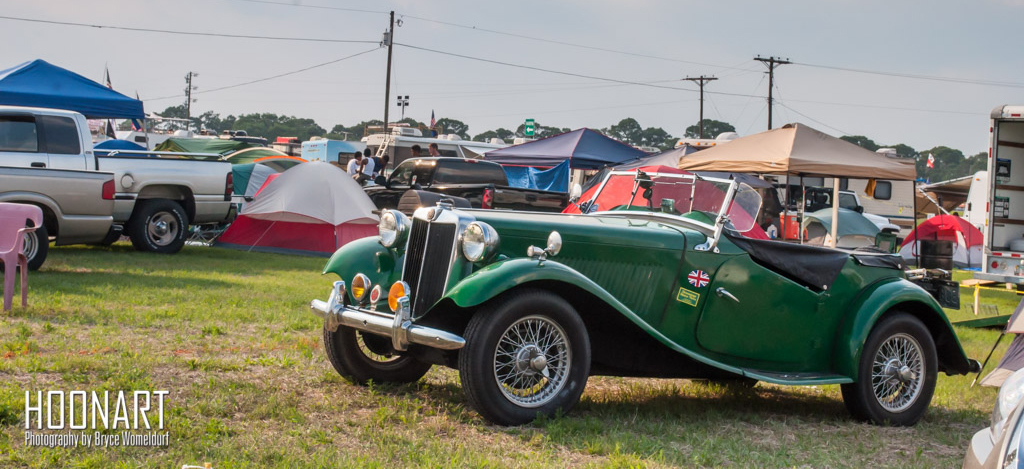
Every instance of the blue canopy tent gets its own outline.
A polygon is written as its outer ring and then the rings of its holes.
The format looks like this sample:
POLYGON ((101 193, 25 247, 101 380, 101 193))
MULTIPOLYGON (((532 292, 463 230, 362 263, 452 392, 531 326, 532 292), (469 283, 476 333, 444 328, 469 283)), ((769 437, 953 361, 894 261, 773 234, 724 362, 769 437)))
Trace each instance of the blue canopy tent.
POLYGON ((142 101, 125 96, 94 81, 45 61, 37 59, 5 70, 0 71, 0 104, 6 105, 64 109, 78 112, 91 119, 115 118, 120 119, 140 119, 145 117, 142 101))
MULTIPOLYGON (((94 149, 96 156, 109 156, 110 152, 114 150, 144 151, 147 149, 131 141, 115 139, 110 139, 98 143, 94 145, 94 149)), ((155 155, 123 154, 124 156, 141 157, 158 157, 155 155)))
POLYGON ((538 140, 487 152, 484 155, 484 159, 504 165, 514 165, 538 167, 553 167, 567 159, 571 169, 595 170, 607 166, 635 160, 648 154, 634 147, 605 136, 591 129, 582 128, 573 131, 538 140))

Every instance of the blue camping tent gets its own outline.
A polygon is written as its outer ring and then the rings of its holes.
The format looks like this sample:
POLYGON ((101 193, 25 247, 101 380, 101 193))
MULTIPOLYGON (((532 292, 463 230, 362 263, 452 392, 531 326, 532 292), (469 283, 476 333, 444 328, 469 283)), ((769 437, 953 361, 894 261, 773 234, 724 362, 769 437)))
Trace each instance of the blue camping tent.
POLYGON ((39 59, 0 71, 0 104, 6 105, 64 109, 75 111, 93 119, 110 118, 129 119, 144 118, 143 105, 142 101, 125 96, 96 82, 70 71, 39 59))
MULTIPOLYGON (((100 157, 109 156, 111 150, 116 150, 146 151, 146 148, 145 148, 131 141, 115 139, 110 139, 98 143, 94 145, 95 155, 100 157)), ((156 155, 122 154, 122 156, 139 157, 156 157, 156 155)))
POLYGON ((605 136, 591 129, 583 128, 573 131, 522 144, 486 152, 483 159, 505 165, 516 165, 542 167, 553 167, 565 160, 569 160, 571 169, 592 170, 636 159, 647 155, 647 153, 634 147, 605 136))

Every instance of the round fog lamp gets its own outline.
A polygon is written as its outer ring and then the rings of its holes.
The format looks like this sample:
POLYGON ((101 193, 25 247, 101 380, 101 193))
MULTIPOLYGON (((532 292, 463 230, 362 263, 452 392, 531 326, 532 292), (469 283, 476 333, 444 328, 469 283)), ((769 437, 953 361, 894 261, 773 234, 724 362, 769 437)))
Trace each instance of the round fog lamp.
POLYGON ((490 258, 497 250, 499 239, 497 232, 489 225, 483 222, 471 222, 461 236, 461 249, 465 258, 471 262, 477 262, 490 258))
POLYGON ((393 284, 389 290, 388 297, 388 305, 392 312, 396 312, 398 308, 398 300, 409 295, 409 285, 402 281, 398 281, 393 284))
POLYGON ((351 293, 356 302, 360 302, 364 300, 372 287, 371 288, 371 283, 367 276, 361 273, 357 273, 353 279, 351 285, 351 293))

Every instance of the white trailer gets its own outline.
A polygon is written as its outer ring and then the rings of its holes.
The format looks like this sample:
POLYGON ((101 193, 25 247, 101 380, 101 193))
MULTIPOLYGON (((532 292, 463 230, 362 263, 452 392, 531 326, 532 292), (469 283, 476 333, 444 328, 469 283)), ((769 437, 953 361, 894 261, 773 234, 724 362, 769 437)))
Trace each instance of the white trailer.
POLYGON ((984 221, 984 243, 982 271, 975 274, 976 278, 1001 282, 1024 284, 1024 105, 995 107, 991 114, 990 140, 986 205, 985 210, 987 217, 984 221))

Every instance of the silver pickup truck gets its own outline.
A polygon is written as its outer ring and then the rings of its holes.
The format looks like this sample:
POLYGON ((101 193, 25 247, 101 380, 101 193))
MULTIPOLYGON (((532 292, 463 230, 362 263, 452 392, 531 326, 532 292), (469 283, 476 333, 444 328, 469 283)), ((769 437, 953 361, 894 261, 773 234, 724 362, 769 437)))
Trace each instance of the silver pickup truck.
POLYGON ((136 249, 162 253, 175 253, 184 245, 189 225, 228 222, 233 218, 231 165, 227 162, 190 159, 186 157, 151 157, 147 155, 117 156, 98 156, 94 153, 87 121, 83 115, 72 111, 22 107, 0 106, 0 166, 111 172, 115 183, 113 223, 123 227, 136 249))
POLYGON ((48 252, 48 239, 53 236, 56 245, 81 244, 103 244, 112 242, 120 236, 121 227, 113 225, 114 193, 114 174, 106 172, 82 171, 37 168, 22 168, 0 167, 0 202, 24 203, 39 206, 44 214, 44 223, 33 232, 28 233, 25 240, 25 252, 30 270, 37 270, 44 262, 48 252))

